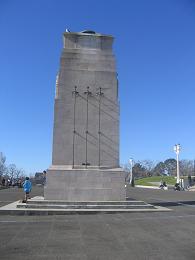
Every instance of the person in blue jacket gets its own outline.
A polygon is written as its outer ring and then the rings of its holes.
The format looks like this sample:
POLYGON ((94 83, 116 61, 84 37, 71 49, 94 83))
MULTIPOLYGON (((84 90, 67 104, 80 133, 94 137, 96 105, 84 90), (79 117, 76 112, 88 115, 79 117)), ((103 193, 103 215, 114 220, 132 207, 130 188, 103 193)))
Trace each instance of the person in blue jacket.
POLYGON ((26 177, 25 181, 23 185, 23 187, 25 194, 25 202, 27 202, 27 200, 31 197, 29 195, 31 191, 32 187, 32 185, 29 179, 29 177, 26 177))

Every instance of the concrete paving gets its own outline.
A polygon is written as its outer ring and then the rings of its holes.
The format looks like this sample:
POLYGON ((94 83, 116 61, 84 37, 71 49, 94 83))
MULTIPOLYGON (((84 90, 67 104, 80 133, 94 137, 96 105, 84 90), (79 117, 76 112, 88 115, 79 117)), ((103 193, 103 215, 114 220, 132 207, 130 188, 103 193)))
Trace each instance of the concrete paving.
MULTIPOLYGON (((165 205, 174 210, 169 212, 139 213, 84 215, 44 216, 0 216, 0 258, 4 260, 11 259, 17 260, 46 259, 58 260, 65 259, 85 259, 89 260, 100 259, 124 260, 122 259, 143 260, 162 260, 166 259, 175 260, 195 259, 195 193, 191 192, 180 192, 142 189, 134 188, 127 190, 128 199, 144 200, 149 203, 156 203, 156 205, 165 205)), ((21 198, 22 191, 15 189, 7 191, 0 191, 0 195, 1 205, 7 203, 7 201, 14 201, 21 198)), ((42 188, 33 188, 33 195, 42 195, 42 188)))
MULTIPOLYGON (((24 193, 22 188, 19 188, 16 187, 12 188, 0 190, 0 207, 6 205, 15 201, 24 199, 24 193)), ((33 189, 31 193, 31 197, 38 196, 43 196, 43 187, 35 186, 37 187, 33 187, 33 189)))

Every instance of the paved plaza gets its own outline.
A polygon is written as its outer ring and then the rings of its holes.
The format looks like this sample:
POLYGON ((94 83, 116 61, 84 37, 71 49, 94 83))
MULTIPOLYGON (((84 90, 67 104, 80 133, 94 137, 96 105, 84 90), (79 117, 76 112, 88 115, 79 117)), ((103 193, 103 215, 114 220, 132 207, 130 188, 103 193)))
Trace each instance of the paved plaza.
MULTIPOLYGON (((168 212, 108 214, 75 215, 53 216, 0 216, 0 258, 4 260, 11 259, 17 260, 46 259, 56 260, 67 259, 85 259, 89 260, 100 259, 115 259, 119 260, 128 259, 136 260, 181 259, 195 259, 195 192, 181 192, 154 190, 132 188, 127 191, 128 197, 132 199, 143 200, 150 203, 167 207, 173 210, 168 212)), ((22 198, 23 194, 22 190, 16 188, 12 188, 7 190, 0 190, 0 196, 1 206, 22 198)), ((40 187, 34 187, 32 195, 42 195, 44 190, 40 187)))

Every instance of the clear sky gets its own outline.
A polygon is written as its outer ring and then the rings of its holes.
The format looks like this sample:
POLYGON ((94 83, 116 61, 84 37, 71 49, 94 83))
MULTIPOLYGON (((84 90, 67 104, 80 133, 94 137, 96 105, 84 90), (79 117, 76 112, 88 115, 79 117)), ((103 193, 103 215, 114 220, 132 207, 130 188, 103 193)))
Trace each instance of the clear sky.
POLYGON ((195 159, 195 1, 191 0, 112 0, 81 0, 69 1, 63 0, 0 0, 0 6, 0 146, 0 150, 7 156, 7 163, 13 163, 31 173, 44 170, 51 164, 53 113, 56 74, 59 68, 59 61, 62 48, 62 34, 67 28, 75 32, 90 29, 103 34, 112 34, 115 38, 114 49, 117 60, 117 67, 119 78, 121 112, 120 127, 120 163, 126 163, 131 156, 136 160, 150 159, 156 161, 174 157, 173 145, 178 142, 182 145, 181 159, 195 159))

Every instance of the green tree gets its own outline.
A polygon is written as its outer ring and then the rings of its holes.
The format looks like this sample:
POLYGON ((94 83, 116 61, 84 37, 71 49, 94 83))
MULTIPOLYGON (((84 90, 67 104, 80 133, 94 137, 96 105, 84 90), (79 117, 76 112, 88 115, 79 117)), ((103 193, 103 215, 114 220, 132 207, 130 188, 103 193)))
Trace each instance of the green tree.
POLYGON ((160 162, 158 163, 157 163, 153 170, 153 175, 160 176, 165 174, 166 167, 165 166, 164 162, 160 162))
POLYGON ((164 161, 165 169, 169 175, 174 176, 176 175, 176 165, 177 163, 175 159, 170 158, 164 161))
POLYGON ((137 163, 135 163, 132 169, 134 178, 145 177, 147 177, 147 169, 139 162, 137 163))
POLYGON ((180 170, 180 174, 183 176, 193 175, 194 168, 194 164, 193 160, 182 160, 179 162, 180 170))
POLYGON ((153 171, 155 166, 154 162, 152 160, 146 159, 148 160, 139 161, 139 162, 142 166, 143 167, 145 168, 147 176, 152 176, 153 175, 153 171))

